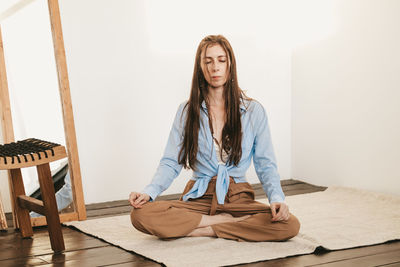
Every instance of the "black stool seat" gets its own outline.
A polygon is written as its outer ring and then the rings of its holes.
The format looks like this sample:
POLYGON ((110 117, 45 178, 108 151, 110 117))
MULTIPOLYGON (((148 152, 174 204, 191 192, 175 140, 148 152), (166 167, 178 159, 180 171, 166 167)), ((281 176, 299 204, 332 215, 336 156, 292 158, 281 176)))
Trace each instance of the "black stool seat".
POLYGON ((66 152, 65 147, 59 144, 54 143, 33 138, 29 138, 21 141, 0 145, 0 169, 14 169, 26 167, 36 166, 42 164, 51 162, 56 160, 61 159, 66 157, 66 152))

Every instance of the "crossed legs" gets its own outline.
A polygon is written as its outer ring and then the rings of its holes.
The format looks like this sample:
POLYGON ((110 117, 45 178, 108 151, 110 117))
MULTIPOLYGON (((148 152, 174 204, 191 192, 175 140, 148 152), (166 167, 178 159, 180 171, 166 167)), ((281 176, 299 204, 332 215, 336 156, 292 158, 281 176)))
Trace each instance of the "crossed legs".
POLYGON ((286 240, 297 235, 300 225, 298 220, 292 213, 288 221, 271 222, 272 216, 268 206, 258 202, 254 203, 258 211, 262 204, 264 212, 253 212, 251 204, 236 204, 234 211, 230 212, 228 208, 233 205, 226 205, 227 210, 223 211, 213 216, 208 215, 209 209, 209 204, 192 201, 187 202, 175 200, 177 201, 159 201, 147 203, 140 209, 133 209, 131 215, 131 220, 134 227, 140 231, 149 234, 157 236, 163 239, 174 238, 189 236, 193 237, 198 236, 211 236, 242 241, 277 241, 286 240), (243 210, 238 212, 241 205, 243 210))

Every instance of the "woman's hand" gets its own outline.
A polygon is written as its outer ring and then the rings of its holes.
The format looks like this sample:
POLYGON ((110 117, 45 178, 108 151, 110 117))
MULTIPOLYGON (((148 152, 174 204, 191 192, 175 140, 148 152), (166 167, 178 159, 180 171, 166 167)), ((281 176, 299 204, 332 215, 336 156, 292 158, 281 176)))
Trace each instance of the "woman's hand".
POLYGON ((135 192, 131 192, 129 197, 129 201, 132 207, 133 206, 135 208, 142 208, 142 206, 150 200, 150 196, 148 194, 135 192))
POLYGON ((270 206, 272 214, 272 220, 270 221, 286 221, 289 219, 290 215, 288 206, 284 203, 276 202, 272 203, 271 202, 270 206))

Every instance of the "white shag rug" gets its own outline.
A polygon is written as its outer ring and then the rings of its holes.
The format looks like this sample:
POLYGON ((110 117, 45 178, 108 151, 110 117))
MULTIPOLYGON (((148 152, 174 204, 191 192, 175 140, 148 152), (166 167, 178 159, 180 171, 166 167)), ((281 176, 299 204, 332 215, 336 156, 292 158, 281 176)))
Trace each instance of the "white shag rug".
MULTIPOLYGON (((128 215, 65 223, 93 236, 98 237, 112 244, 152 259, 167 266, 219 266, 253 262, 311 253, 319 246, 331 250, 335 250, 377 244, 391 240, 400 239, 400 196, 383 194, 351 188, 341 187, 330 187, 324 191, 286 197, 286 202, 289 206, 290 210, 299 220, 301 224, 300 232, 296 237, 284 242, 240 242, 222 239, 203 237, 190 237, 167 241, 162 241, 155 237, 144 234, 133 228, 128 215)), ((268 203, 266 198, 258 201, 268 203)))

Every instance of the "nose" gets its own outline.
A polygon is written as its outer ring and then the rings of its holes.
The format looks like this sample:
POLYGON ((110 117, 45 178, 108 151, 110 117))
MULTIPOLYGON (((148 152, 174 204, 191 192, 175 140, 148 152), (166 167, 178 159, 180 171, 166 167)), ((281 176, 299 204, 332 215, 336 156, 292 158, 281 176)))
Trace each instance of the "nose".
POLYGON ((215 72, 219 71, 220 69, 220 64, 218 62, 214 62, 212 65, 212 71, 215 72))

